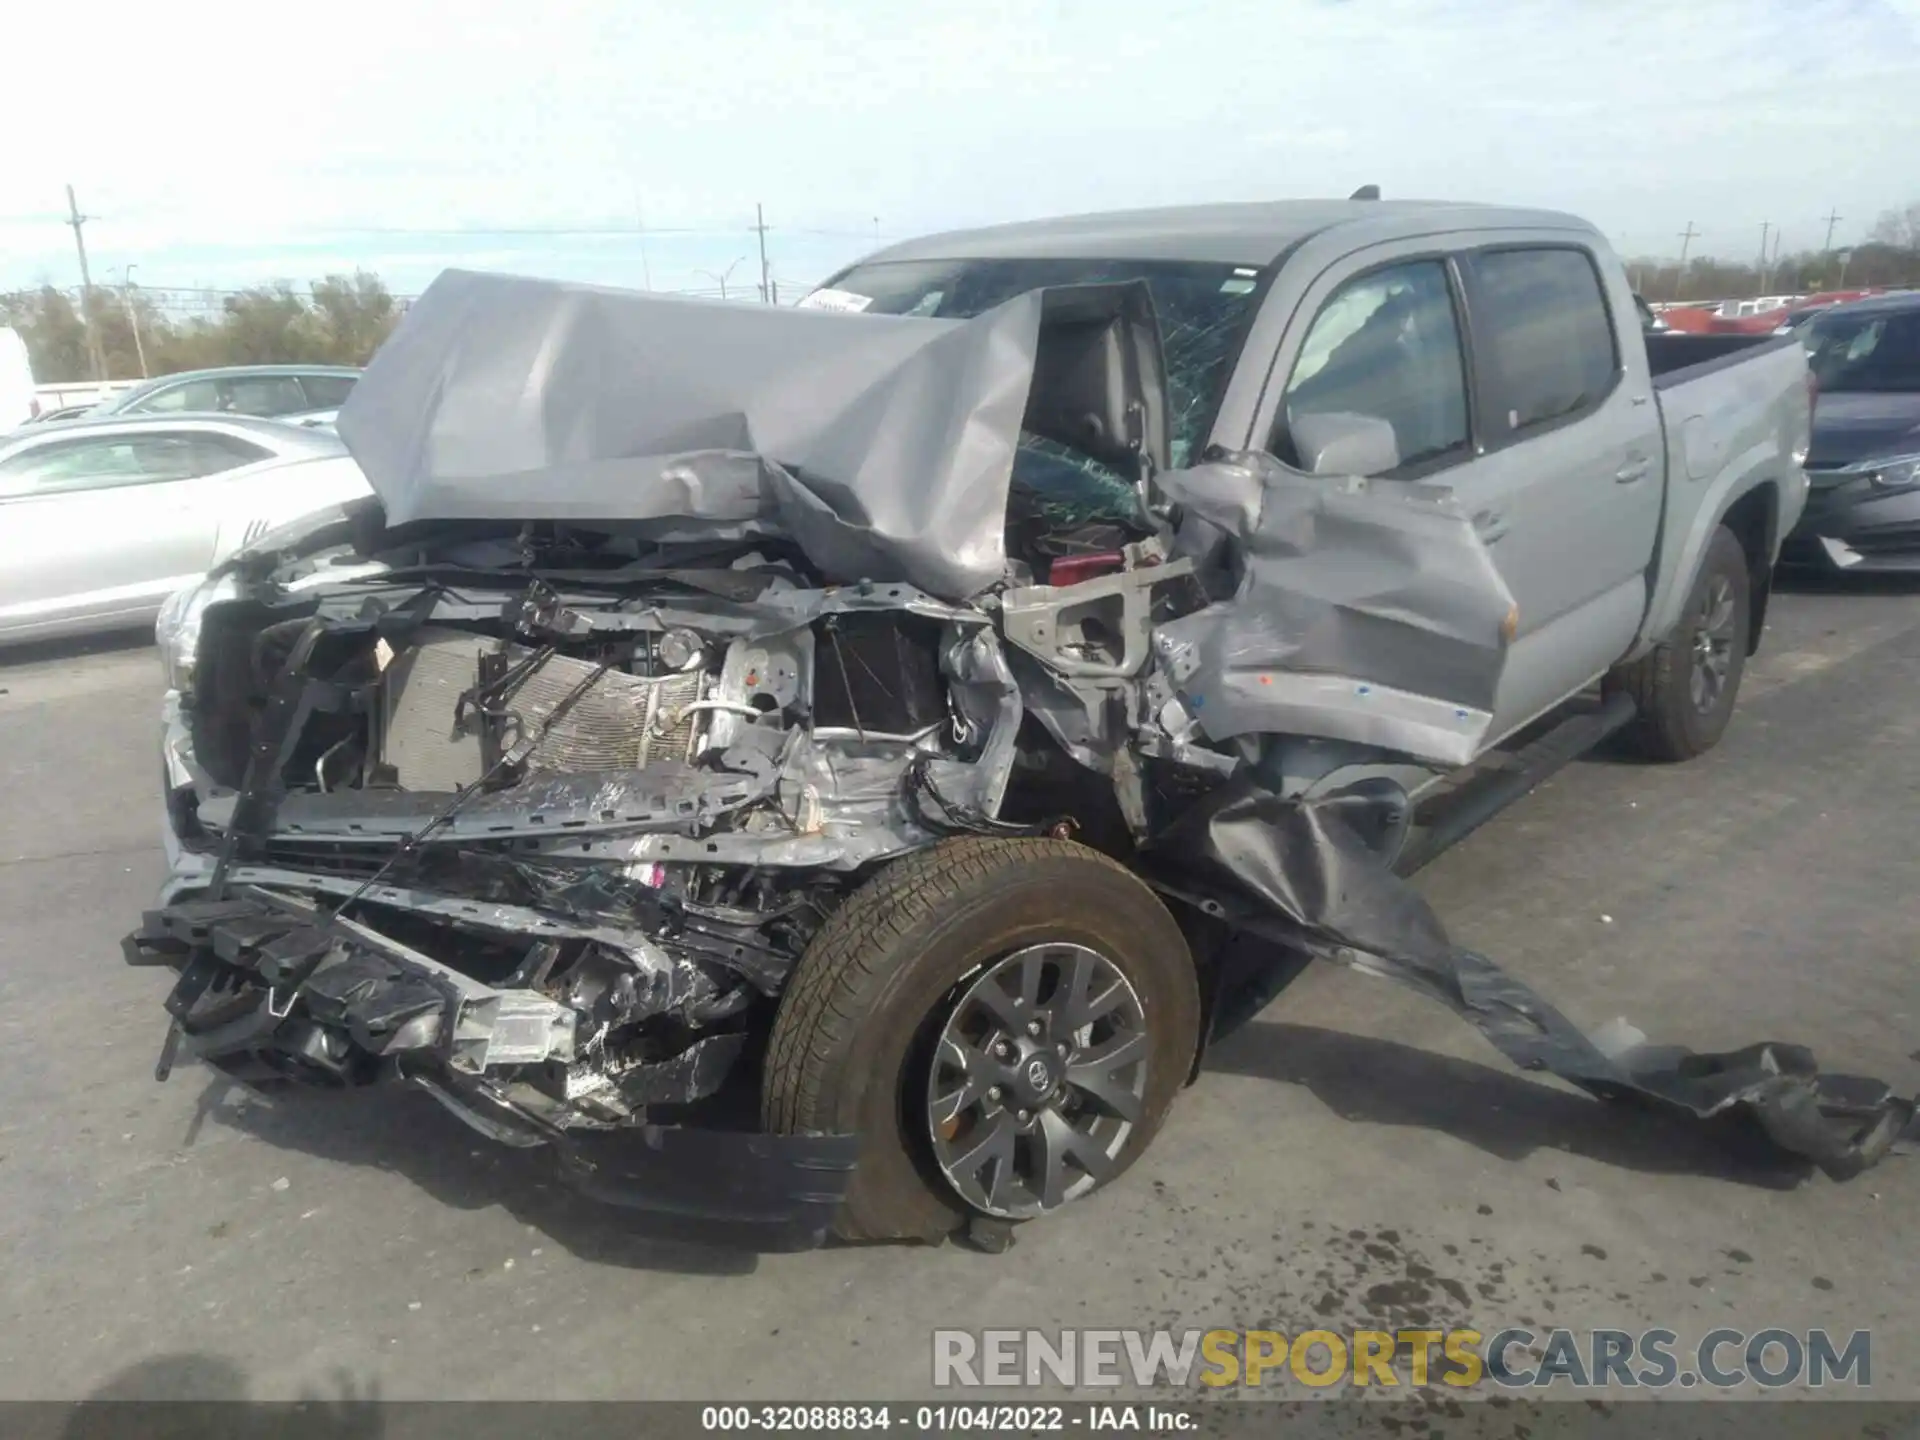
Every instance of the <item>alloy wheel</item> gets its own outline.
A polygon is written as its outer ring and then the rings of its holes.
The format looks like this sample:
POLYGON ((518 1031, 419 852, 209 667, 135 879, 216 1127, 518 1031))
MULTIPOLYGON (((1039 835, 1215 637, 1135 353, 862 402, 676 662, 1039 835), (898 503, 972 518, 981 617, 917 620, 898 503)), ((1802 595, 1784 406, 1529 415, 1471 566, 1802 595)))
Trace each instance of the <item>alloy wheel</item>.
POLYGON ((964 1201, 989 1215, 1026 1219, 1052 1211, 1091 1189, 1111 1173, 1145 1105, 1149 1044, 1142 1001, 1125 975, 1105 956, 1078 944, 1058 943, 1027 946, 990 965, 966 983, 939 1034, 931 1069, 926 1116, 936 1164, 964 1201))
POLYGON ((1691 657, 1690 692, 1693 705, 1699 714, 1708 715, 1716 710, 1726 692, 1733 659, 1733 647, 1736 636, 1736 611, 1732 585, 1725 575, 1711 575, 1696 614, 1691 657))

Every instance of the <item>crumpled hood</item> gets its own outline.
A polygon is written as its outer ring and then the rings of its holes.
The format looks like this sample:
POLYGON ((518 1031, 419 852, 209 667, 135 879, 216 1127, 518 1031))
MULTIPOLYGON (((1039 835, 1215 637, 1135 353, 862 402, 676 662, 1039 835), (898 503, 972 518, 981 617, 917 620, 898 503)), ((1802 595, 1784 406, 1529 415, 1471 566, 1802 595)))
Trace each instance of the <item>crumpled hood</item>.
POLYGON ((966 322, 721 303, 450 269, 435 280, 372 362, 338 417, 338 431, 384 504, 390 525, 432 519, 613 521, 669 534, 690 521, 699 535, 785 533, 831 578, 908 582, 945 599, 967 598, 1003 577, 1009 480, 1035 366, 1045 295, 1032 291, 966 322))
POLYGON ((1813 421, 1813 435, 1807 464, 1815 468, 1830 468, 1881 457, 1920 452, 1920 393, 1829 392, 1818 395, 1813 421))

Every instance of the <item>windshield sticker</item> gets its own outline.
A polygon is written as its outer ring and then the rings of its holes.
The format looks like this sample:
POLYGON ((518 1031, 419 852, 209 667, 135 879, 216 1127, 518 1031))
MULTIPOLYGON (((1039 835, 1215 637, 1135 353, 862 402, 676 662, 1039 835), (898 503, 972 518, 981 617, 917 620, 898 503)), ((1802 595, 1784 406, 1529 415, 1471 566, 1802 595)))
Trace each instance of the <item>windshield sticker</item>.
POLYGON ((872 297, 824 286, 810 293, 799 301, 796 308, 829 310, 850 313, 855 313, 865 310, 872 302, 872 297))
POLYGON ((1257 278, 1235 275, 1224 280, 1220 287, 1220 293, 1237 295, 1251 293, 1257 286, 1257 278))

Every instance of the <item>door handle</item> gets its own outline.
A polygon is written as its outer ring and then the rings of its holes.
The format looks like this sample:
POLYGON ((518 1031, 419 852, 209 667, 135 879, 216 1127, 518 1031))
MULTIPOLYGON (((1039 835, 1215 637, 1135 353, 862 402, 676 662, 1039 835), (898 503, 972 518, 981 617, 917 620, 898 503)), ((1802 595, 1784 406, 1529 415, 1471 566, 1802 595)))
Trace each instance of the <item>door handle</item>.
POLYGON ((1627 462, 1615 474, 1616 484, 1634 484, 1648 477, 1651 469, 1650 462, 1644 458, 1637 458, 1627 462))
POLYGON ((1473 523, 1476 534, 1484 543, 1491 544, 1503 537, 1508 531, 1508 521, 1504 512, 1491 509, 1484 509, 1473 515, 1473 523))

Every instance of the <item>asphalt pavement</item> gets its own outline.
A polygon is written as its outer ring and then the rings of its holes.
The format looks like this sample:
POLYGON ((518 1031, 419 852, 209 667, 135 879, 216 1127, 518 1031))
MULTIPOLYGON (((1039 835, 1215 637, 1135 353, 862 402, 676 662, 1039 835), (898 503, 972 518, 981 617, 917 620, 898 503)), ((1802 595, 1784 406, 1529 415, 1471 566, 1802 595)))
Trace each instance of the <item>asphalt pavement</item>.
MULTIPOLYGON (((1874 1395, 1920 1399, 1920 1268, 1913 1245, 1920 1159, 1895 1159, 1851 1183, 1795 1179, 1688 1126, 1613 1107, 1514 1071, 1446 1011, 1355 973, 1313 970, 1217 1052, 1144 1160, 1122 1181, 990 1257, 955 1246, 834 1248, 776 1255, 712 1247, 565 1190, 540 1157, 493 1147, 411 1092, 302 1093, 269 1108, 241 1101, 191 1064, 155 1084, 164 976, 122 965, 118 945, 159 881, 155 654, 130 642, 0 655, 0 1228, 9 1262, 0 1301, 0 1399, 140 1396, 288 1398, 350 1390, 393 1398, 905 1398, 930 1393, 934 1327, 1272 1327, 1527 1325, 1872 1329, 1874 1395)), ((1827 1065, 1920 1086, 1920 877, 1912 815, 1920 795, 1920 591, 1847 585, 1781 595, 1728 738, 1709 758, 1667 769, 1599 758, 1575 765, 1430 868, 1419 880, 1459 939, 1507 966, 1588 1027, 1621 1014, 1657 1037, 1715 1050, 1773 1037, 1810 1044, 1827 1065)))

